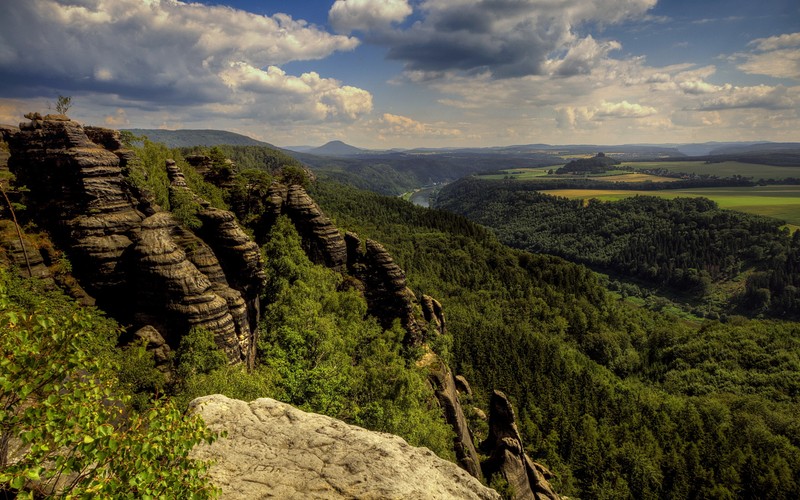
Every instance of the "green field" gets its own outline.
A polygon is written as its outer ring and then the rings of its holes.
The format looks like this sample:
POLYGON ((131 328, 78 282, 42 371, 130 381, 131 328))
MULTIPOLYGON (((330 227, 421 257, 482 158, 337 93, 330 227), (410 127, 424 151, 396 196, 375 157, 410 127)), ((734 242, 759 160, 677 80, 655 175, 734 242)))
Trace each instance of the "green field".
POLYGON ((768 186, 678 189, 674 190, 646 191, 632 191, 612 189, 606 190, 593 189, 589 190, 572 189, 544 190, 543 193, 571 198, 580 198, 587 199, 594 198, 604 201, 613 201, 637 195, 657 196, 670 199, 678 197, 704 197, 714 200, 721 208, 768 216, 783 220, 793 226, 800 226, 800 186, 769 185, 768 186))
POLYGON ((800 177, 800 165, 794 166, 776 166, 745 163, 732 161, 717 163, 706 163, 702 161, 671 161, 667 162, 624 162, 623 166, 636 169, 663 169, 676 172, 695 174, 708 174, 720 177, 731 177, 735 175, 746 177, 751 177, 755 180, 762 179, 784 179, 788 177, 800 177))

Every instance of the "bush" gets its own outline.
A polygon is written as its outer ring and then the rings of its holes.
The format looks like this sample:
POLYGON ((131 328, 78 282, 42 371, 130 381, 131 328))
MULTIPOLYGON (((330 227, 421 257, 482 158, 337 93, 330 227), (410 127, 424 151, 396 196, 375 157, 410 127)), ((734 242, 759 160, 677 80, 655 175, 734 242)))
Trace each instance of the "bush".
POLYGON ((184 417, 169 401, 158 401, 144 413, 133 413, 128 406, 129 396, 119 394, 119 386, 113 372, 116 368, 106 357, 96 355, 92 346, 96 336, 102 338, 109 333, 92 331, 99 324, 94 311, 73 306, 51 309, 48 302, 30 296, 32 303, 24 304, 10 291, 25 287, 0 269, 0 445, 0 490, 25 498, 56 493, 64 496, 130 498, 167 497, 206 498, 214 496, 216 491, 206 480, 207 465, 190 459, 187 455, 196 443, 213 441, 216 435, 205 429, 199 417, 184 417))

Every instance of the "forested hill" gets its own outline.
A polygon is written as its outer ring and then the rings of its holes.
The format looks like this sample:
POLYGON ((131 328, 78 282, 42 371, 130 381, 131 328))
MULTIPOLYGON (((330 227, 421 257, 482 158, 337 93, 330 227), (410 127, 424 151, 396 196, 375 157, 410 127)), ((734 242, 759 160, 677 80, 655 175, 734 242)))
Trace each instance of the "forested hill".
POLYGON ((671 200, 646 196, 639 196, 612 202, 573 200, 551 196, 527 189, 524 183, 488 181, 468 178, 446 187, 438 196, 436 206, 466 216, 493 229, 502 242, 517 248, 557 255, 624 276, 639 279, 653 286, 665 286, 690 298, 701 299, 718 292, 718 285, 728 286, 728 297, 721 310, 750 314, 766 313, 783 317, 796 317, 800 312, 800 235, 790 236, 778 220, 718 208, 714 202, 704 198, 678 198, 671 200))
POLYGON ((500 388, 512 396, 518 410, 519 426, 533 457, 554 469, 556 490, 563 494, 588 498, 664 498, 751 497, 788 498, 800 491, 796 473, 800 468, 800 431, 795 424, 800 405, 800 326, 796 323, 750 321, 742 319, 726 324, 711 321, 698 328, 684 325, 673 317, 633 308, 611 298, 589 270, 558 258, 513 250, 500 244, 492 233, 452 213, 418 208, 400 200, 323 182, 315 187, 315 197, 340 226, 382 240, 403 266, 414 289, 438 295, 444 305, 453 339, 452 360, 454 369, 471 381, 476 401, 486 400, 488 388, 500 388))
MULTIPOLYGON (((211 494, 202 480, 202 465, 185 459, 192 444, 210 437, 178 411, 196 396, 215 393, 246 400, 270 397, 367 428, 396 434, 453 461, 459 444, 477 444, 479 462, 488 466, 516 447, 552 471, 551 483, 560 495, 585 498, 798 498, 800 461, 800 328, 796 322, 733 320, 687 325, 670 316, 636 308, 606 290, 592 270, 557 257, 504 247, 493 232, 453 213, 419 208, 404 201, 321 180, 313 183, 295 163, 261 165, 258 170, 235 167, 211 149, 195 169, 178 150, 147 141, 128 150, 111 131, 82 127, 64 117, 37 118, 11 135, 11 171, 18 189, 13 200, 32 256, 40 256, 26 276, 47 267, 53 282, 16 278, 12 266, 0 273, 0 345, 3 360, 24 361, 25 377, 13 377, 0 370, 3 430, 33 441, 56 434, 58 447, 30 447, 37 454, 9 474, 0 468, 0 489, 19 489, 41 475, 56 476, 40 465, 66 448, 84 453, 63 467, 88 468, 82 490, 174 497, 190 489, 201 497, 211 494), (466 440, 457 442, 431 381, 448 365, 471 384, 449 400, 466 411, 466 440), (495 447, 483 410, 494 390, 505 391, 516 413, 521 442, 495 447), (88 290, 123 324, 140 323, 122 336, 119 324, 58 294, 53 298, 44 288, 58 283, 89 304, 88 290), (31 386, 27 373, 49 375, 54 369, 56 383, 31 386), (75 394, 59 381, 69 379, 90 384, 75 394), (21 393, 26 412, 15 412, 21 393), (161 407, 165 393, 173 402, 161 407)), ((2 257, 20 260, 14 223, 5 220, 2 257)), ((513 485, 497 475, 485 479, 494 487, 513 498, 513 485)))

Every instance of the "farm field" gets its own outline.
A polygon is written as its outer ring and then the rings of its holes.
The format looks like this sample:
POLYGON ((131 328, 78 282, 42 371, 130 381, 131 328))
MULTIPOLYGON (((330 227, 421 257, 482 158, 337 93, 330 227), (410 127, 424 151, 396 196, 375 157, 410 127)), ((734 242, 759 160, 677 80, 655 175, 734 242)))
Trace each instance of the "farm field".
POLYGON ((731 177, 735 175, 746 177, 751 177, 755 180, 762 179, 784 179, 790 177, 800 177, 800 166, 776 166, 729 161, 718 163, 706 163, 702 161, 671 161, 667 162, 623 162, 623 166, 636 169, 662 169, 677 172, 699 174, 708 174, 720 177, 731 177))
POLYGON ((628 183, 652 181, 653 182, 673 182, 681 179, 657 176, 638 172, 634 172, 623 170, 614 170, 608 171, 602 174, 578 175, 550 175, 546 172, 554 167, 543 167, 541 168, 524 168, 503 170, 496 173, 476 176, 482 179, 493 179, 530 180, 534 179, 542 181, 555 180, 565 180, 589 178, 596 181, 619 182, 624 182, 628 183))
POLYGON ((595 198, 602 201, 614 201, 637 195, 656 196, 670 199, 678 197, 706 197, 716 202, 721 208, 768 216, 783 220, 792 226, 800 226, 800 186, 792 185, 769 185, 767 186, 708 188, 696 188, 672 190, 645 191, 609 189, 608 190, 594 189, 589 190, 573 189, 543 190, 542 193, 570 198, 577 198, 588 199, 595 198))

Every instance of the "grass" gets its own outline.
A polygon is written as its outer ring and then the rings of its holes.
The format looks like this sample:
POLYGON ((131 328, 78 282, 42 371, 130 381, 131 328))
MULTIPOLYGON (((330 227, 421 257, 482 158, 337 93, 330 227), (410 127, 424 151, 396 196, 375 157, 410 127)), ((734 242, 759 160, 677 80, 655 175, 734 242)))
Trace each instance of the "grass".
POLYGON ((800 165, 794 166, 776 166, 746 163, 731 161, 716 163, 706 163, 702 161, 671 161, 667 162, 623 162, 624 166, 636 169, 663 169, 676 172, 695 174, 708 174, 720 177, 731 177, 735 175, 746 177, 751 177, 755 180, 762 179, 784 179, 790 177, 800 177, 800 165))
POLYGON ((638 195, 657 196, 670 199, 678 197, 704 197, 714 200, 721 208, 767 216, 786 221, 790 228, 800 226, 800 186, 782 186, 771 185, 765 186, 726 188, 703 188, 651 191, 604 190, 596 189, 587 190, 573 189, 545 190, 544 193, 562 197, 587 199, 594 198, 604 201, 614 201, 638 195))

